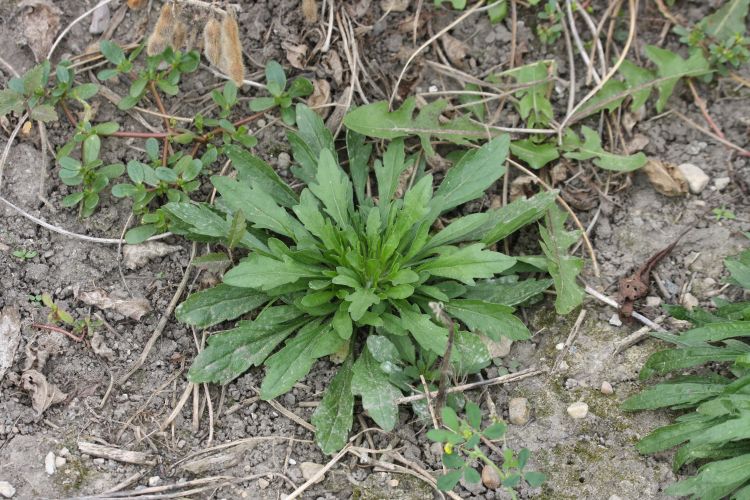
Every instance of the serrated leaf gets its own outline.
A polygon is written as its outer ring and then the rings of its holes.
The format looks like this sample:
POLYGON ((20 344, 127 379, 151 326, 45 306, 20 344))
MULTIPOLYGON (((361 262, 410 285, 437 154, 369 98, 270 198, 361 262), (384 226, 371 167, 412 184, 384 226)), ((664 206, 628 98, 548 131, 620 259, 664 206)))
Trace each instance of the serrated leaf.
POLYGON ((695 76, 709 72, 710 68, 709 64, 700 50, 693 50, 687 60, 683 59, 678 55, 668 50, 660 48, 656 46, 648 45, 645 49, 645 53, 648 58, 657 65, 657 72, 658 76, 665 79, 656 86, 659 93, 659 97, 656 104, 656 109, 659 114, 663 111, 667 101, 671 95, 677 82, 681 77, 689 75, 695 76))
POLYGON ((317 169, 317 162, 323 150, 336 151, 331 133, 327 128, 319 115, 303 104, 297 104, 296 109, 296 121, 299 133, 290 133, 288 137, 292 148, 294 159, 301 164, 301 168, 292 168, 292 172, 301 180, 308 184, 315 180, 317 169))
POLYGON ((380 303, 380 298, 373 290, 360 288, 358 287, 344 299, 350 303, 348 311, 353 321, 359 321, 371 306, 380 303))
POLYGON ((530 333, 522 321, 513 315, 514 308, 503 305, 477 300, 460 299, 462 300, 452 300, 445 306, 448 313, 457 318, 473 331, 481 332, 497 342, 502 336, 515 340, 524 340, 530 338, 530 333))
POLYGON ((266 309, 253 321, 242 321, 233 329, 217 333, 208 337, 208 346, 196 358, 188 374, 189 379, 194 383, 215 382, 226 384, 240 375, 252 366, 259 366, 274 349, 280 343, 300 326, 301 321, 294 321, 302 312, 291 306, 279 306, 266 309))
POLYGON ((176 316, 179 321, 199 327, 204 328, 229 320, 234 319, 259 307, 269 300, 266 295, 253 289, 233 287, 224 284, 220 284, 215 287, 192 294, 176 308, 176 316))
POLYGON ((601 139, 596 131, 586 126, 582 126, 581 131, 584 137, 584 141, 579 147, 577 151, 565 153, 565 157, 570 159, 583 160, 593 159, 593 163, 599 167, 608 170, 620 172, 629 172, 635 170, 644 166, 648 160, 644 153, 640 152, 632 155, 619 155, 607 152, 601 147, 601 139))
POLYGON ((428 315, 420 313, 405 306, 399 308, 402 327, 409 331, 420 346, 425 349, 439 355, 444 355, 447 344, 448 330, 444 327, 438 325, 433 322, 428 315))
POLYGON ((583 260, 568 254, 568 249, 578 240, 579 231, 567 231, 564 224, 568 214, 554 205, 549 211, 546 220, 546 226, 540 226, 541 247, 548 260, 548 270, 554 282, 557 295, 555 301, 555 308, 558 314, 564 315, 569 313, 581 304, 583 300, 584 292, 576 280, 583 267, 583 260))
POLYGON ((12 111, 17 112, 21 111, 23 106, 23 99, 22 95, 10 89, 0 90, 0 116, 4 116, 12 111))
POLYGON ((707 17, 701 20, 699 24, 707 34, 722 42, 727 42, 738 35, 744 35, 746 28, 745 20, 747 16, 750 4, 750 0, 728 0, 723 6, 707 17))
POLYGON ((352 180, 354 190, 357 200, 360 205, 364 203, 366 198, 365 189, 369 171, 369 166, 368 162, 372 151, 372 144, 366 143, 366 137, 352 130, 347 129, 346 138, 347 155, 349 159, 349 169, 352 180))
POLYGON ((40 121, 45 122, 58 121, 58 116, 53 106, 46 104, 41 104, 32 108, 30 115, 31 119, 40 121))
POLYGON ((287 341, 284 347, 266 360, 265 364, 268 369, 265 377, 261 385, 261 399, 269 400, 287 392, 292 388, 294 384, 306 376, 317 359, 337 351, 343 341, 332 329, 329 323, 322 325, 317 322, 313 322, 305 325, 292 339, 287 341))
POLYGON ((224 282, 231 286, 264 290, 269 290, 287 284, 293 283, 303 278, 313 278, 321 276, 323 269, 315 266, 306 265, 287 258, 283 260, 278 260, 274 258, 253 253, 224 275, 224 282))
POLYGON ((382 162, 376 160, 374 168, 378 186, 378 195, 381 207, 386 206, 388 202, 392 199, 397 189, 399 179, 406 167, 404 144, 403 139, 396 139, 389 144, 383 157, 382 162))
POLYGON ((539 487, 545 482, 547 478, 545 474, 540 472, 532 471, 524 473, 524 478, 529 485, 533 488, 539 487))
POLYGON ((352 393, 361 396, 363 408, 367 411, 370 417, 385 431, 392 431, 398 420, 398 406, 395 401, 401 396, 401 392, 389 382, 388 376, 381 368, 379 364, 372 356, 369 349, 365 349, 354 364, 351 386, 352 393))
POLYGON ((416 270, 417 272, 426 271, 435 276, 439 276, 456 280, 471 286, 475 284, 475 278, 489 278, 510 268, 515 264, 516 259, 497 252, 484 249, 484 244, 477 243, 457 249, 446 250, 438 256, 419 266, 416 270))
POLYGON ((463 473, 463 469, 458 469, 447 473, 437 478, 437 488, 442 491, 449 491, 453 489, 459 481, 463 473))
POLYGON ((353 374, 352 365, 352 356, 349 356, 345 362, 338 368, 338 372, 331 381, 323 396, 320 404, 311 417, 311 422, 316 428, 315 437, 316 443, 324 454, 332 454, 338 451, 346 445, 353 421, 354 398, 351 387, 353 374))
POLYGON ((334 219, 340 228, 349 227, 349 212, 353 209, 352 192, 352 186, 350 181, 338 164, 330 150, 324 149, 320 154, 315 182, 309 185, 310 190, 323 204, 327 213, 334 219))
POLYGON ((485 234, 478 235, 483 243, 489 246, 505 238, 519 229, 541 218, 554 203, 557 195, 557 191, 550 191, 537 194, 528 199, 518 199, 492 213, 492 219, 494 226, 486 231, 485 234))
POLYGON ((292 207, 298 203, 298 198, 296 194, 279 176, 273 168, 261 159, 251 154, 246 150, 235 145, 225 145, 224 151, 232 162, 233 167, 237 170, 239 181, 247 185, 256 185, 263 191, 268 194, 280 205, 284 207, 292 207))
POLYGON ((548 163, 560 157, 556 144, 548 143, 544 143, 538 144, 529 139, 513 141, 510 145, 510 151, 514 155, 534 169, 539 169, 548 163))

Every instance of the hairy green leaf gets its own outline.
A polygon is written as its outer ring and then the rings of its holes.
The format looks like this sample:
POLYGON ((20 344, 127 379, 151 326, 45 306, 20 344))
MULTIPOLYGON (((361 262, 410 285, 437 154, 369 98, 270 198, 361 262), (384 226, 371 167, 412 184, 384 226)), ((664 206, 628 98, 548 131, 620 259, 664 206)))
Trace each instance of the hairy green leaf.
POLYGON ((395 401, 401 396, 401 392, 389 382, 388 376, 383 370, 367 348, 362 353, 354 364, 351 385, 352 393, 361 396, 363 408, 367 411, 369 415, 382 429, 389 431, 394 428, 398 420, 398 406, 395 401))
POLYGON ((255 290, 230 286, 221 284, 215 287, 192 294, 176 308, 176 316, 179 321, 202 328, 212 326, 227 320, 231 320, 256 309, 269 300, 267 296, 255 290))
POLYGON ((332 454, 338 451, 346 445, 353 422, 354 399, 352 391, 352 380, 353 376, 352 361, 352 356, 349 356, 345 362, 340 366, 337 373, 331 381, 323 396, 320 404, 311 417, 311 422, 316 428, 315 436, 316 442, 323 453, 332 454))
POLYGON ((569 313, 582 303, 584 292, 576 280, 583 267, 583 260, 568 254, 568 249, 578 240, 579 231, 566 231, 565 222, 568 214, 554 205, 549 211, 546 220, 546 226, 540 226, 541 247, 548 260, 548 270, 554 282, 557 293, 555 301, 555 307, 558 314, 564 315, 569 313))

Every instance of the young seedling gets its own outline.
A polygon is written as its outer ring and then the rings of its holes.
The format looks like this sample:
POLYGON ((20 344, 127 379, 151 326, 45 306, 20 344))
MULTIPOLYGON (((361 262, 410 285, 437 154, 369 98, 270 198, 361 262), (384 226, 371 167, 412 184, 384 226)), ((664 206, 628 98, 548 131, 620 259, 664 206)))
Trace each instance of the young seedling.
POLYGON ((31 326, 61 333, 78 342, 82 342, 88 334, 92 332, 103 323, 92 319, 89 315, 80 320, 75 320, 71 314, 63 309, 53 301, 52 297, 48 293, 43 293, 40 298, 41 302, 50 309, 47 320, 49 324, 43 324, 35 323, 31 326), (60 327, 65 326, 72 328, 72 332, 60 327))
POLYGON ((34 250, 29 250, 19 249, 12 252, 13 256, 20 259, 24 261, 29 260, 37 256, 38 252, 34 250))
POLYGON ((255 112, 265 111, 278 106, 280 109, 281 116, 285 123, 290 125, 294 125, 296 120, 295 113, 293 106, 293 99, 310 95, 314 89, 312 83, 307 79, 303 77, 299 77, 294 80, 287 91, 287 79, 282 66, 273 59, 267 63, 265 70, 266 76, 266 87, 272 97, 261 97, 252 99, 249 104, 250 109, 255 112))

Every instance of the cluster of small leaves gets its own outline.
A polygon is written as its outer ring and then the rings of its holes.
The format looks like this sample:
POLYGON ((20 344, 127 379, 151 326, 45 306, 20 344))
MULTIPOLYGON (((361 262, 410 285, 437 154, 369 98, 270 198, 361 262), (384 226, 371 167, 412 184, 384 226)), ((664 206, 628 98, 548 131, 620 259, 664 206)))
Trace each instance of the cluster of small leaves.
POLYGON ((279 107, 281 116, 284 122, 289 125, 294 125, 296 120, 296 114, 293 105, 293 99, 310 95, 314 89, 312 84, 308 79, 301 77, 294 79, 287 90, 287 78, 283 68, 279 63, 274 60, 270 60, 266 65, 265 71, 266 79, 266 88, 271 95, 270 97, 259 97, 251 99, 249 103, 250 110, 256 112, 266 111, 275 107, 279 107))
POLYGON ((24 261, 29 260, 37 256, 38 252, 35 250, 17 249, 12 252, 13 256, 24 261))
POLYGON ((145 67, 136 73, 134 62, 140 54, 144 46, 140 46, 126 56, 123 50, 115 43, 104 39, 100 44, 100 49, 105 58, 116 67, 103 69, 97 74, 97 78, 104 81, 116 78, 123 74, 132 80, 127 96, 123 97, 118 104, 118 109, 125 110, 135 107, 153 85, 168 96, 176 96, 179 92, 179 84, 183 74, 194 72, 200 64, 200 54, 196 51, 191 51, 186 53, 175 51, 169 46, 160 54, 147 57, 145 67))
MULTIPOLYGON (((487 14, 492 24, 499 23, 506 18, 508 10, 508 4, 507 0, 491 0, 487 8, 487 14)), ((444 3, 450 3, 452 8, 455 10, 464 10, 467 4, 467 0, 434 0, 434 6, 439 7, 444 3)))
MULTIPOLYGON (((666 494, 695 498, 714 499, 729 497, 738 499, 750 496, 750 333, 750 302, 732 303, 714 298, 715 310, 696 309, 690 310, 673 305, 667 309, 674 317, 692 322, 697 327, 678 335, 659 333, 655 336, 678 347, 657 352, 650 356, 641 371, 641 379, 674 372, 679 374, 626 400, 622 408, 632 411, 665 408, 689 411, 676 418, 674 423, 654 430, 636 445, 640 453, 651 454, 678 447, 673 463, 675 471, 688 464, 702 462, 695 475, 666 488, 666 494), (707 367, 695 375, 684 375, 685 371, 702 366, 707 367)), ((737 257, 726 259, 725 264, 731 275, 730 282, 750 291, 750 250, 746 250, 737 257)))
POLYGON ((556 43, 563 31, 562 20, 562 13, 556 0, 547 0, 542 11, 538 12, 537 16, 540 21, 536 27, 536 34, 540 41, 544 45, 548 45, 556 43))
MULTIPOLYGON (((299 131, 288 134, 297 166, 291 171, 308 186, 297 196, 265 162, 241 149, 228 152, 238 178, 215 176, 210 179, 220 195, 215 206, 173 201, 163 207, 169 215, 171 232, 196 240, 249 249, 251 253, 223 275, 223 284, 194 294, 176 309, 178 320, 204 328, 256 311, 255 319, 238 322, 235 328, 211 336, 207 348, 197 357, 188 375, 193 382, 229 382, 253 366, 265 365, 267 369, 260 396, 270 400, 288 391, 310 371, 316 359, 336 353, 343 361, 313 417, 318 445, 329 454, 345 445, 353 418, 354 397, 360 395, 364 409, 382 429, 392 430, 398 420, 398 397, 421 391, 420 374, 433 386, 438 377, 437 363, 447 347, 448 329, 431 316, 429 302, 443 302, 446 312, 459 321, 451 361, 457 374, 475 373, 492 362, 480 333, 496 341, 503 336, 518 340, 530 337, 527 327, 513 315, 514 306, 540 294, 552 281, 514 281, 518 269, 537 270, 568 265, 558 254, 555 265, 545 257, 513 258, 489 248, 516 230, 542 217, 554 204, 555 193, 546 193, 499 208, 457 218, 437 233, 430 230, 438 216, 480 196, 504 174, 503 161, 508 152, 509 137, 503 136, 464 154, 447 173, 436 190, 418 155, 408 156, 402 139, 394 139, 370 168, 372 145, 352 129, 347 134, 349 176, 339 164, 331 134, 316 113, 301 104, 295 109, 299 131), (510 276, 502 294, 472 294, 473 288, 500 274, 510 276), (409 170, 413 180, 399 197, 400 181, 409 170), (374 173, 377 194, 366 189, 369 174, 374 173)), ((549 240, 555 252, 565 252, 565 244, 549 240)))
POLYGON ((54 302, 51 296, 46 293, 39 295, 39 301, 48 308, 50 309, 47 320, 50 323, 54 325, 61 325, 71 327, 73 334, 80 334, 94 331, 98 327, 102 325, 101 321, 93 320, 88 316, 79 320, 75 320, 73 316, 54 302))
POLYGON ((721 74, 726 74, 730 68, 737 69, 750 58, 750 40, 744 36, 747 30, 745 21, 750 7, 750 0, 728 0, 723 6, 691 27, 676 26, 673 31, 680 36, 680 41, 692 48, 702 50, 708 58, 710 65, 721 74))
POLYGON ((98 91, 98 86, 92 83, 76 85, 73 80, 73 72, 68 61, 61 62, 55 69, 56 82, 53 87, 48 88, 50 77, 50 64, 47 60, 31 69, 19 78, 12 78, 8 83, 8 88, 0 91, 0 116, 4 116, 12 112, 18 115, 25 112, 29 114, 30 119, 45 122, 57 121, 58 117, 55 106, 64 99, 79 102, 87 111, 89 107, 85 100, 93 97, 98 91))
POLYGON ((502 465, 498 466, 488 458, 480 446, 482 437, 492 441, 503 439, 508 426, 502 421, 496 420, 486 427, 482 429, 482 411, 476 403, 469 401, 466 405, 466 419, 459 418, 454 410, 448 406, 442 408, 442 421, 444 428, 433 428, 426 434, 429 440, 443 444, 442 462, 448 470, 445 474, 438 478, 437 485, 440 490, 445 491, 452 490, 463 476, 466 483, 475 484, 481 482, 481 473, 475 468, 478 464, 493 468, 498 475, 502 485, 511 494, 512 498, 517 498, 515 490, 524 480, 532 487, 537 487, 544 483, 546 476, 542 473, 534 471, 524 471, 530 454, 529 450, 524 448, 516 454, 511 448, 504 448, 502 465))

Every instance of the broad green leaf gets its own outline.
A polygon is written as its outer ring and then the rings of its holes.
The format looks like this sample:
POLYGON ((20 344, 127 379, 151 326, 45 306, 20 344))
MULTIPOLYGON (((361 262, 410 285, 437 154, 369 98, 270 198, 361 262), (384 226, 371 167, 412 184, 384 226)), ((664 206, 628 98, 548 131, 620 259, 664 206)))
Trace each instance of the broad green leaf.
POLYGON ((514 155, 534 169, 539 169, 548 163, 560 157, 556 144, 548 143, 544 143, 538 144, 529 139, 513 141, 510 145, 510 152, 514 155))
POLYGON ((480 148, 466 153, 447 173, 430 203, 430 213, 427 219, 429 223, 433 221, 442 213, 448 211, 464 203, 481 197, 489 187, 505 173, 504 163, 507 156, 510 141, 509 135, 505 134, 489 141, 480 148))
POLYGON ((628 411, 663 408, 672 406, 688 404, 694 404, 721 393, 725 386, 724 384, 686 382, 682 383, 660 384, 635 395, 627 399, 622 406, 623 410, 628 411))
POLYGON ((403 307, 399 306, 399 311, 403 328, 410 332, 413 337, 422 348, 442 356, 445 352, 447 344, 448 332, 447 328, 438 325, 432 321, 428 315, 417 312, 406 306, 403 307))
POLYGON ((426 271, 435 276, 439 276, 456 280, 471 286, 475 284, 474 278, 489 278, 506 270, 513 266, 517 260, 501 253, 484 249, 484 244, 476 243, 461 248, 448 251, 448 247, 438 256, 417 267, 416 272, 426 271))
POLYGON ((735 283, 746 289, 750 289, 750 251, 746 251, 736 257, 728 258, 724 260, 725 267, 726 267, 735 283))
POLYGON ((312 278, 320 276, 323 269, 318 267, 299 263, 286 257, 282 261, 274 258, 253 253, 224 275, 224 282, 231 286, 264 290, 269 290, 287 284, 293 283, 303 278, 312 278))
POLYGON ((397 111, 390 112, 387 101, 381 101, 358 107, 348 112, 344 119, 344 123, 347 128, 366 136, 384 139, 394 139, 410 136, 418 136, 426 153, 430 156, 434 156, 434 151, 430 142, 431 137, 448 140, 457 144, 466 144, 467 140, 477 140, 487 137, 487 131, 480 125, 473 123, 464 115, 442 124, 438 119, 449 102, 441 99, 423 106, 415 118, 416 101, 415 97, 408 97, 397 111))
POLYGON ((669 449, 682 443, 689 440, 691 436, 695 435, 701 431, 710 427, 714 422, 710 419, 702 419, 676 423, 659 428, 653 431, 637 443, 636 448, 641 454, 651 454, 669 449))
POLYGON ((371 306, 380 303, 380 298, 375 292, 370 289, 357 288, 355 291, 346 296, 345 300, 351 303, 350 304, 348 311, 353 321, 359 321, 371 306))
MULTIPOLYGON (((23 94, 29 97, 33 95, 36 92, 42 90, 47 83, 50 69, 50 62, 45 60, 22 75, 21 79, 23 86, 23 94)), ((9 86, 18 92, 20 90, 13 88, 9 81, 9 86)))
POLYGON ((554 205, 550 209, 546 218, 546 227, 540 225, 541 247, 548 260, 548 270, 554 282, 557 295, 555 301, 555 307, 558 314, 564 315, 569 313, 581 304, 583 300, 584 292, 576 280, 583 267, 583 260, 568 254, 568 249, 578 240, 579 231, 568 232, 564 224, 568 214, 554 205))
POLYGON ((509 306, 515 306, 523 303, 533 297, 537 296, 547 289, 553 284, 553 280, 549 279, 537 280, 530 279, 522 281, 509 283, 499 282, 495 280, 482 280, 477 282, 476 286, 469 288, 464 296, 468 299, 473 299, 486 301, 509 306))
POLYGON ((315 182, 309 185, 310 190, 323 204, 327 213, 334 219, 340 228, 349 227, 349 212, 353 209, 352 192, 352 186, 350 181, 338 164, 330 150, 324 149, 320 154, 315 182))
POLYGON ((481 477, 478 471, 472 467, 466 467, 464 470, 464 479, 467 483, 472 484, 477 484, 481 482, 481 477))
POLYGON ((220 283, 218 286, 192 294, 176 308, 176 317, 181 322, 203 328, 215 325, 224 321, 234 319, 259 307, 269 300, 267 296, 255 290, 244 288, 233 287, 220 283))
POLYGON ((471 332, 457 331, 454 338, 453 351, 451 359, 451 363, 456 367, 456 374, 463 375, 478 373, 481 369, 490 365, 492 359, 485 344, 479 336, 471 332))
POLYGON ((699 468, 698 475, 671 485, 664 490, 668 495, 683 496, 694 495, 699 498, 720 499, 727 495, 750 478, 750 453, 741 456, 725 460, 711 462, 699 468))
POLYGON ((448 472, 437 479, 437 488, 441 491, 451 491, 457 485, 463 474, 463 469, 459 469, 448 472))
POLYGON ((352 365, 352 355, 338 368, 338 372, 331 381, 323 396, 320 404, 311 417, 311 423, 316 427, 315 436, 316 443, 324 454, 332 454, 338 451, 346 445, 353 421, 354 398, 351 387, 353 374, 352 365))
POLYGON ((707 34, 722 42, 728 42, 738 35, 744 35, 746 28, 745 20, 747 16, 750 4, 750 0, 727 0, 722 7, 709 16, 703 19, 698 23, 707 34))
POLYGON ((99 45, 100 45, 100 50, 106 59, 111 63, 115 65, 119 65, 126 60, 123 50, 115 43, 109 40, 102 40, 99 45))
POLYGON ((488 439, 493 440, 501 439, 504 436, 507 429, 507 424, 501 421, 493 424, 488 427, 484 430, 484 434, 488 439))
MULTIPOLYGON (((624 60, 619 69, 623 75, 629 89, 634 89, 642 86, 655 79, 653 73, 649 70, 642 68, 627 60, 624 60)), ((650 85, 645 88, 629 93, 632 97, 630 108, 631 112, 637 112, 646 102, 651 93, 651 87, 650 85)))
POLYGON ((557 195, 557 191, 551 191, 537 194, 528 199, 520 199, 516 200, 494 212, 492 216, 493 227, 484 234, 477 236, 488 246, 502 240, 519 229, 541 218, 554 203, 557 195))
MULTIPOLYGON (((46 104, 41 104, 36 106, 31 110, 30 117, 32 120, 36 120, 44 122, 58 121, 58 116, 53 106, 46 104)), ((1 115, 5 113, 0 113, 1 115)))
POLYGON ((233 167, 238 171, 238 177, 241 182, 251 186, 256 185, 263 191, 271 196, 275 202, 284 207, 292 207, 298 203, 298 198, 296 194, 279 176, 273 168, 261 159, 251 154, 246 150, 235 145, 225 145, 224 151, 232 162, 233 167))
POLYGON ((640 379, 645 379, 654 374, 664 374, 676 370, 680 370, 705 364, 711 362, 732 361, 743 353, 742 351, 731 349, 727 347, 723 347, 703 346, 705 347, 692 347, 681 349, 670 349, 657 352, 651 355, 643 367, 640 374, 640 379))
POLYGON ((324 122, 318 114, 303 104, 297 104, 296 109, 296 121, 299 133, 290 133, 289 138, 295 160, 300 163, 302 168, 293 168, 292 172, 299 178, 308 184, 315 180, 317 169, 317 163, 321 153, 324 149, 332 152, 336 151, 331 133, 325 126, 324 122))
POLYGON ((530 333, 524 323, 512 314, 515 309, 504 305, 474 300, 462 299, 458 300, 452 300, 445 306, 448 313, 457 318, 473 331, 481 332, 497 342, 502 336, 515 340, 524 340, 530 338, 530 333))
POLYGON ((554 71, 555 65, 554 61, 546 60, 540 60, 505 72, 504 74, 514 77, 518 84, 530 84, 534 82, 539 82, 521 89, 516 92, 518 112, 530 128, 545 127, 549 125, 554 115, 551 102, 548 97, 552 84, 550 77, 554 71))
POLYGON ((135 244, 142 243, 150 237, 156 234, 158 230, 156 226, 152 224, 146 224, 132 228, 127 231, 124 238, 127 244, 135 244))
POLYGON ((18 113, 23 109, 23 96, 11 89, 0 90, 0 116, 4 116, 12 111, 18 113))
POLYGON ((277 306, 265 310, 253 321, 242 321, 233 329, 217 333, 208 337, 208 345, 195 359, 188 375, 189 379, 195 383, 215 382, 225 384, 236 378, 252 366, 259 366, 274 349, 280 343, 300 326, 301 321, 294 321, 302 313, 292 306, 277 306))
POLYGON ((261 399, 266 400, 272 399, 291 390, 294 384, 306 376, 317 359, 337 351, 344 341, 334 332, 329 324, 322 325, 317 322, 307 323, 292 339, 287 341, 284 347, 264 362, 268 369, 261 386, 261 399))
POLYGON ((681 340, 693 342, 697 341, 706 342, 714 342, 735 337, 745 337, 750 336, 750 322, 744 321, 736 321, 734 322, 727 322, 713 323, 687 331, 680 335, 681 340))
POLYGON ((671 95, 678 80, 684 76, 695 76, 707 73, 711 70, 708 63, 699 49, 693 51, 687 60, 683 59, 678 55, 673 52, 649 44, 645 49, 645 53, 648 58, 657 65, 657 72, 658 76, 664 79, 656 86, 659 92, 659 97, 656 104, 656 110, 659 114, 663 111, 667 101, 671 95))
POLYGON ((270 93, 275 96, 280 96, 286 87, 286 76, 283 68, 276 60, 270 60, 266 65, 265 71, 266 79, 266 84, 270 93))
POLYGON ((547 476, 543 473, 534 471, 524 472, 524 478, 531 488, 535 488, 540 486, 547 480, 547 476))
POLYGON ((370 417, 385 431, 392 431, 398 421, 398 406, 395 401, 401 396, 401 392, 390 383, 388 376, 381 368, 368 349, 364 349, 354 365, 351 386, 352 393, 361 396, 363 408, 367 411, 370 417))
POLYGON ((581 131, 584 137, 584 141, 580 146, 577 151, 565 153, 565 157, 570 159, 583 160, 594 159, 593 163, 597 166, 606 170, 621 172, 629 172, 640 168, 646 164, 647 160, 646 156, 641 152, 631 155, 619 155, 607 152, 601 147, 601 140, 598 134, 592 129, 586 126, 582 126, 581 131))

